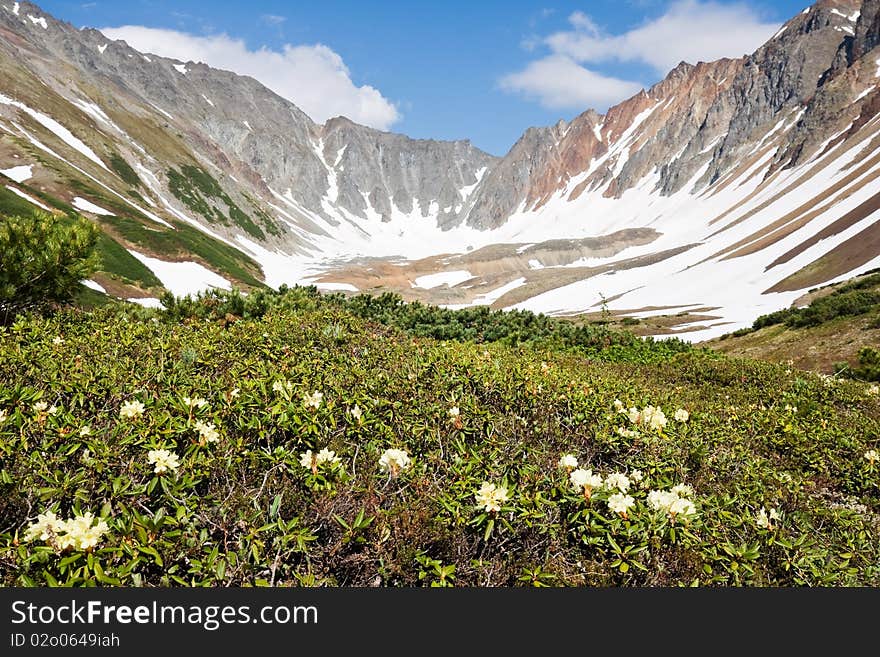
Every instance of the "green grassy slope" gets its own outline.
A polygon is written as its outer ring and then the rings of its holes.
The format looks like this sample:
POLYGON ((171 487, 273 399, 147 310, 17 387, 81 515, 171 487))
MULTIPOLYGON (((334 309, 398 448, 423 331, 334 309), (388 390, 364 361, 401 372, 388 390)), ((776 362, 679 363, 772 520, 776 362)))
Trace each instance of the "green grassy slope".
POLYGON ((182 303, 153 323, 150 311, 114 307, 22 321, 3 332, 0 348, 0 531, 0 584, 297 585, 880 585, 880 465, 864 456, 879 445, 880 397, 858 382, 832 383, 778 366, 689 350, 664 352, 653 360, 626 339, 565 345, 543 337, 517 345, 419 337, 401 308, 377 323, 346 302, 319 302, 309 291, 294 290, 233 315, 216 296, 192 307, 182 303), (36 513, 52 509, 62 518, 93 512, 109 525, 91 551, 60 546, 54 538, 24 540, 36 513), (557 462, 566 453, 597 474, 627 474, 632 505, 623 516, 624 492, 597 487, 587 499, 557 462), (651 507, 649 501, 678 483, 692 487, 677 515, 651 507), (395 476, 381 469, 380 457, 387 448, 405 449, 413 463, 395 476), (615 408, 616 399, 626 408, 660 407, 667 421, 647 426, 615 408), (161 447, 178 455, 180 467, 156 475, 148 453, 161 447), (486 482, 505 489, 494 512, 474 496, 486 482), (302 452, 331 449, 339 462, 314 463, 302 452), (125 402, 142 401, 144 414, 129 418, 119 415, 125 402), (200 437, 197 421, 217 426, 217 442, 200 437), (761 508, 778 510, 780 519, 759 520, 761 508), (677 409, 690 411, 687 421, 672 419, 677 409))
POLYGON ((871 272, 844 282, 812 290, 802 300, 803 307, 786 309, 758 318, 751 329, 744 329, 704 344, 726 353, 777 362, 790 362, 795 367, 823 372, 829 374, 846 367, 845 374, 859 376, 860 354, 864 348, 880 348, 880 272, 871 272))

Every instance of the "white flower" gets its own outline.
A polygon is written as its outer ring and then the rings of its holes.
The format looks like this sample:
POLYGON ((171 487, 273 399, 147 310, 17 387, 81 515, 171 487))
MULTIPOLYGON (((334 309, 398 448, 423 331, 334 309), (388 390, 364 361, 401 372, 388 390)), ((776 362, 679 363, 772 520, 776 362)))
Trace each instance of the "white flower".
POLYGON ((616 493, 609 498, 607 502, 608 506, 611 511, 622 515, 625 517, 627 515, 627 511, 635 505, 635 501, 632 496, 621 493, 616 493))
POLYGON ((353 418, 358 422, 360 422, 363 414, 362 411, 357 404, 350 409, 350 413, 353 418))
POLYGON ((37 516, 37 521, 33 523, 28 527, 24 536, 24 541, 31 541, 37 539, 44 541, 57 536, 64 531, 65 523, 62 519, 57 518, 56 514, 50 510, 37 516))
POLYGON ((285 379, 284 379, 274 381, 271 389, 275 392, 281 394, 287 393, 288 395, 293 389, 293 384, 285 379))
POLYGON ((639 410, 635 407, 631 407, 627 413, 629 421, 634 424, 639 424, 641 419, 641 414, 639 410))
POLYGON ((550 367, 547 362, 543 361, 542 360, 541 366, 541 370, 545 373, 549 371, 550 367))
POLYGON ((449 416, 454 419, 459 417, 460 415, 460 411, 459 407, 455 406, 451 408, 448 411, 449 416))
POLYGON ((690 486, 686 484, 681 483, 676 485, 671 488, 671 492, 677 496, 682 497, 688 497, 694 495, 694 489, 690 486))
POLYGON ((771 530, 774 529, 773 521, 777 521, 781 519, 781 516, 776 508, 771 508, 768 515, 767 510, 762 506, 756 517, 756 523, 759 528, 771 530))
POLYGON ((648 406, 643 409, 641 416, 642 423, 654 430, 660 430, 668 424, 664 412, 658 407, 648 406))
POLYGON ((214 423, 209 423, 199 420, 195 422, 194 427, 204 442, 210 443, 219 442, 219 433, 214 423))
POLYGON ((411 463, 411 459, 405 450, 390 448, 384 451, 379 460, 379 465, 381 470, 388 472, 395 476, 401 471, 407 469, 411 463))
POLYGON ((689 413, 687 410, 679 408, 676 411, 674 415, 674 419, 679 422, 687 422, 689 419, 689 413))
POLYGON ((155 465, 154 470, 154 474, 162 474, 168 471, 177 469, 180 465, 178 456, 166 449, 149 450, 147 457, 148 462, 155 465))
POLYGON ((688 499, 680 497, 677 497, 670 506, 668 510, 671 515, 678 516, 689 516, 696 513, 696 508, 692 501, 688 499))
POLYGON ((95 518, 91 512, 88 512, 83 515, 74 517, 66 522, 65 527, 66 535, 61 537, 61 543, 62 547, 72 547, 76 550, 88 550, 94 548, 106 532, 110 531, 107 523, 102 519, 98 519, 98 523, 93 526, 95 518))
POLYGON ((880 455, 874 448, 869 450, 864 453, 864 458, 868 460, 871 466, 877 461, 880 460, 880 455))
POLYGON ((321 405, 323 398, 323 393, 316 391, 312 392, 314 393, 304 395, 304 402, 307 407, 311 407, 317 410, 321 405))
POLYGON ((317 466, 317 462, 312 450, 308 450, 300 454, 300 464, 304 467, 308 469, 312 469, 317 466))
POLYGON ((230 398, 237 398, 240 394, 240 388, 234 388, 229 394, 230 398))
POLYGON ((121 407, 119 413, 120 417, 127 419, 138 417, 144 413, 145 407, 143 403, 137 400, 124 402, 121 407))
POLYGON ((613 403, 614 408, 617 413, 626 413, 626 411, 624 405, 622 401, 618 399, 615 399, 613 403))
POLYGON ((316 461, 318 465, 325 463, 333 465, 341 462, 341 458, 337 456, 335 452, 324 447, 316 456, 316 461))
POLYGON ((487 512, 497 512, 501 510, 502 506, 508 499, 508 492, 507 488, 497 486, 493 483, 483 482, 482 486, 475 494, 475 498, 478 506, 482 507, 487 512))
POLYGON ((2 409, 0 409, 0 425, 8 419, 8 415, 6 410, 2 409))
POLYGON ((603 484, 606 489, 617 489, 621 492, 625 493, 629 490, 631 483, 629 478, 624 473, 612 473, 606 477, 603 484))
POLYGON ((618 435, 625 438, 635 438, 639 436, 638 431, 632 430, 627 429, 623 427, 619 427, 617 430, 618 435))
POLYGON ((573 455, 569 454, 564 454, 558 461, 558 467, 566 469, 570 469, 577 468, 578 464, 577 458, 573 455))
POLYGON ((55 336, 52 341, 53 345, 59 346, 64 344, 64 339, 59 336, 55 336))
POLYGON ((182 401, 190 408, 194 408, 196 407, 201 408, 207 405, 208 401, 202 398, 196 398, 192 399, 188 397, 183 397, 182 401))
POLYGON ((79 436, 81 437, 85 437, 91 435, 92 435, 92 430, 90 426, 88 425, 84 425, 79 431, 79 436))
POLYGON ((665 512, 669 512, 673 504, 679 499, 677 495, 669 491, 657 490, 653 490, 648 493, 647 502, 650 508, 656 510, 661 510, 665 512))
POLYGON ((58 407, 53 405, 49 407, 45 412, 49 415, 54 415, 59 411, 58 407))
POLYGON ((40 401, 33 404, 33 409, 37 414, 41 414, 47 411, 48 407, 48 403, 44 401, 40 401))
POLYGON ((643 474, 641 470, 636 469, 632 470, 629 476, 632 481, 637 483, 643 481, 643 474))
POLYGON ((587 470, 580 468, 570 472, 569 478, 573 486, 578 492, 583 491, 585 498, 589 498, 593 490, 602 486, 603 480, 601 476, 592 472, 592 470, 587 470))
POLYGON ((869 386, 867 390, 867 394, 873 395, 877 395, 880 394, 880 386, 874 384, 870 386, 869 386))

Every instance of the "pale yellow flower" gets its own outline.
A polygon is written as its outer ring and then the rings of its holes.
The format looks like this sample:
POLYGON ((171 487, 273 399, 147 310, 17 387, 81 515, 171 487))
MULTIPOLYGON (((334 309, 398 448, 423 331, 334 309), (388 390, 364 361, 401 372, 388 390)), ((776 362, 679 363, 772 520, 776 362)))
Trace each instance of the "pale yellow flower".
POLYGON ((632 496, 621 493, 617 493, 608 498, 607 502, 609 509, 614 512, 626 517, 628 510, 635 505, 635 501, 632 496))
POLYGON ((674 415, 674 419, 679 422, 687 422, 690 416, 689 412, 687 410, 679 408, 676 411, 674 415))
POLYGON ((579 468, 570 472, 569 479, 576 491, 583 492, 586 499, 589 499, 593 490, 601 487, 603 483, 603 479, 599 474, 595 474, 589 469, 579 468))
POLYGON ((496 484, 488 482, 483 482, 482 486, 475 494, 477 505, 481 507, 487 512, 497 512, 501 510, 502 506, 508 499, 508 488, 496 486, 496 484))
POLYGON ((612 473, 606 477, 603 483, 604 487, 608 489, 616 489, 625 494, 629 489, 631 485, 630 479, 624 473, 612 473))
POLYGON ((195 422, 194 427, 199 434, 203 442, 210 443, 218 442, 220 437, 217 429, 214 423, 210 423, 199 420, 195 422))
POLYGON ((123 403, 120 409, 119 414, 121 418, 128 419, 134 418, 143 415, 145 408, 144 404, 136 399, 132 401, 128 401, 123 403))
POLYGON ((379 460, 379 465, 381 470, 388 472, 395 476, 401 471, 407 469, 411 464, 411 460, 406 451, 400 449, 390 448, 384 451, 379 460))
POLYGON ((88 425, 84 425, 79 431, 79 436, 82 437, 90 436, 92 434, 92 430, 90 426, 88 425))
POLYGON ((561 456, 557 463, 558 467, 565 469, 572 469, 578 467, 578 463, 577 459, 574 455, 566 454, 561 456))
POLYGON ((44 401, 41 401, 34 403, 32 407, 34 412, 38 414, 42 414, 46 412, 49 407, 48 403, 44 401))
POLYGON ((353 418, 358 422, 360 422, 363 414, 362 411, 357 404, 350 409, 350 413, 353 418))
POLYGON ((160 474, 177 469, 180 465, 178 456, 166 449, 158 449, 148 451, 148 462, 155 465, 154 470, 154 474, 160 474))
POLYGON ((316 391, 312 392, 314 393, 304 395, 304 401, 306 406, 311 408, 318 409, 321 405, 323 398, 323 393, 316 391))
POLYGON ((877 450, 873 449, 867 450, 864 455, 864 458, 868 460, 870 465, 873 466, 876 461, 880 460, 880 455, 877 450))
POLYGON ((328 463, 334 465, 341 462, 341 458, 337 456, 335 452, 327 448, 323 448, 315 457, 318 464, 328 463))
POLYGON ((56 536, 64 531, 65 522, 57 517, 51 510, 37 516, 37 521, 31 524, 27 529, 23 538, 26 541, 31 541, 37 539, 44 541, 56 536))

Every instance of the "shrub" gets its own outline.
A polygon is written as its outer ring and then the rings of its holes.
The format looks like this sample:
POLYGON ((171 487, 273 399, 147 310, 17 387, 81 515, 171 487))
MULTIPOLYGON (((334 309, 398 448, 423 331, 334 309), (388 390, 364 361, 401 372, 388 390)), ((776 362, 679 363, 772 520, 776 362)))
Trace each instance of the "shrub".
POLYGON ((70 301, 79 288, 79 282, 93 273, 98 265, 94 252, 99 232, 96 226, 85 219, 71 220, 55 218, 43 212, 30 217, 0 217, 0 314, 0 324, 8 323, 21 312, 44 309, 58 303, 70 301))

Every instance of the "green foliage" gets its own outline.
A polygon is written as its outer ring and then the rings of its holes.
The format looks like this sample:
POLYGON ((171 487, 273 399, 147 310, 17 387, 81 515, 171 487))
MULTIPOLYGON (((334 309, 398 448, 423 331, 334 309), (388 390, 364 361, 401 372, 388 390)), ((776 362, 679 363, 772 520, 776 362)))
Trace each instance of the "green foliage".
POLYGON ((109 162, 111 169, 124 181, 133 187, 137 188, 142 186, 142 182, 135 172, 124 158, 117 153, 113 153, 109 162))
POLYGON ((162 283, 153 272, 118 243, 102 231, 98 237, 96 250, 99 262, 97 269, 129 283, 137 284, 145 288, 162 287, 162 283))
POLYGON ((365 294, 347 297, 341 294, 321 294, 315 286, 289 288, 283 285, 278 291, 260 290, 244 298, 238 291, 211 290, 192 297, 175 299, 169 295, 163 298, 166 319, 177 322, 190 318, 222 318, 229 315, 255 319, 275 310, 306 310, 318 308, 342 309, 358 318, 396 328, 411 336, 445 340, 522 345, 557 350, 571 350, 600 359, 648 363, 660 362, 692 349, 691 345, 677 338, 658 340, 638 338, 631 333, 598 325, 582 325, 525 311, 494 311, 485 306, 455 310, 445 309, 416 302, 407 303, 397 294, 387 293, 377 296, 365 294))
POLYGON ((232 200, 215 179, 202 169, 189 165, 182 165, 180 172, 172 168, 167 171, 170 192, 189 208, 209 221, 227 225, 234 224, 242 228, 250 235, 259 239, 266 239, 263 230, 232 200), (228 216, 217 206, 217 200, 225 205, 228 216))
POLYGON ((0 319, 0 323, 8 323, 18 314, 26 311, 46 309, 54 304, 70 301, 79 288, 79 281, 89 276, 95 269, 94 249, 98 235, 98 228, 85 219, 74 221, 63 220, 44 213, 38 213, 32 216, 0 217, 0 319))
POLYGON ((264 285, 253 275, 261 269, 256 262, 236 249, 215 239, 193 227, 177 221, 173 230, 163 226, 147 227, 142 223, 123 217, 103 217, 102 222, 110 227, 127 241, 142 247, 149 252, 170 255, 196 254, 223 273, 244 284, 260 288, 264 285))
POLYGON ((751 328, 756 329, 783 323, 790 328, 812 327, 820 325, 840 317, 852 317, 877 311, 880 306, 880 291, 872 288, 880 287, 880 272, 857 278, 835 289, 831 294, 816 299, 808 307, 783 309, 757 318, 751 328))
POLYGON ((880 351, 871 347, 864 347, 859 352, 859 366, 852 369, 851 376, 866 381, 880 381, 880 351))
POLYGON ((263 291, 167 300, 168 310, 156 312, 126 304, 21 319, 0 331, 0 580, 2 586, 349 586, 880 586, 880 544, 876 541, 880 494, 880 464, 866 456, 880 447, 880 398, 862 383, 824 378, 765 363, 719 357, 695 349, 666 355, 661 365, 640 362, 628 338, 610 338, 627 358, 602 360, 565 341, 542 319, 512 314, 509 327, 489 312, 485 329, 468 314, 460 329, 516 336, 512 341, 437 340, 412 333, 450 324, 454 316, 425 323, 423 311, 387 298, 376 306, 295 287, 277 295, 263 291), (39 514, 50 510, 65 519, 91 512, 109 525, 93 547, 68 547, 26 532, 39 514), (588 495, 575 488, 559 457, 572 453, 582 467, 599 474, 628 473, 632 505, 625 516, 610 507, 615 491, 603 485, 588 495), (650 494, 689 484, 695 513, 678 517, 650 504, 650 494), (477 504, 475 495, 486 481, 507 489, 498 511, 477 504), (380 466, 380 457, 389 447, 406 451, 412 464, 395 474, 380 466), (149 453, 163 448, 179 458, 179 467, 157 473, 149 453), (653 427, 627 411, 661 408, 666 420, 653 427), (121 415, 122 405, 137 400, 144 405, 143 414, 121 415), (522 327, 544 328, 547 333, 531 341, 522 327), (678 408, 688 409, 689 419, 673 419, 678 408), (321 465, 314 454, 330 449, 321 465))

